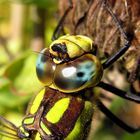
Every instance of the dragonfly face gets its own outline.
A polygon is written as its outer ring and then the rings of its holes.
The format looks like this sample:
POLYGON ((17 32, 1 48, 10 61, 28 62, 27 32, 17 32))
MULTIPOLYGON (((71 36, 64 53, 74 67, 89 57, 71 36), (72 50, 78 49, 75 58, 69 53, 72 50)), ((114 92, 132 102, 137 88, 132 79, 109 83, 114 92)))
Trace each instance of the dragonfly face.
POLYGON ((86 88, 89 87, 94 86, 99 83, 102 77, 103 69, 101 64, 98 58, 94 55, 91 53, 94 53, 95 49, 93 46, 93 42, 88 37, 79 35, 75 36, 68 35, 61 37, 55 41, 51 44, 49 49, 45 48, 41 53, 38 59, 36 68, 37 74, 38 77, 41 82, 48 86, 53 87, 58 90, 67 93, 76 92, 86 88))

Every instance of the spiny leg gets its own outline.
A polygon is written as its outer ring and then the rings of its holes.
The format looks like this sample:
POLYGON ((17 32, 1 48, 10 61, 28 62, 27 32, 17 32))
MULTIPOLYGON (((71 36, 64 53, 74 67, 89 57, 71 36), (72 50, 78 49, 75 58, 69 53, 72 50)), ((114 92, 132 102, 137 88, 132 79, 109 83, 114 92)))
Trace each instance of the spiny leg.
POLYGON ((114 22, 116 25, 122 36, 123 36, 126 41, 124 45, 117 53, 112 56, 106 61, 102 64, 104 69, 108 68, 111 64, 112 64, 124 54, 128 49, 131 45, 131 42, 133 38, 133 35, 127 34, 125 32, 120 22, 116 16, 113 12, 111 7, 108 2, 108 0, 101 0, 103 3, 105 8, 109 13, 112 17, 114 22))
POLYGON ((17 135, 18 131, 18 127, 16 126, 12 123, 1 116, 0 117, 0 136, 4 137, 8 137, 12 139, 19 139, 18 134, 17 135))
POLYGON ((54 31, 52 38, 53 41, 57 39, 60 35, 63 30, 63 26, 65 19, 69 12, 73 7, 72 0, 68 0, 68 5, 69 5, 67 9, 65 11, 59 22, 54 31))
POLYGON ((98 86, 110 92, 111 92, 116 95, 128 100, 133 101, 137 103, 140 103, 140 96, 137 95, 132 93, 128 93, 124 91, 113 86, 103 82, 101 82, 96 86, 98 86))
POLYGON ((121 120, 116 116, 107 108, 105 106, 100 100, 97 100, 97 105, 100 110, 111 120, 116 124, 122 128, 126 131, 130 133, 134 133, 140 130, 140 128, 135 128, 131 126, 130 126, 121 120))
POLYGON ((9 138, 17 140, 27 138, 28 139, 29 138, 29 134, 24 131, 24 132, 20 130, 20 128, 15 125, 11 122, 6 119, 0 115, 0 136, 9 137, 9 138))

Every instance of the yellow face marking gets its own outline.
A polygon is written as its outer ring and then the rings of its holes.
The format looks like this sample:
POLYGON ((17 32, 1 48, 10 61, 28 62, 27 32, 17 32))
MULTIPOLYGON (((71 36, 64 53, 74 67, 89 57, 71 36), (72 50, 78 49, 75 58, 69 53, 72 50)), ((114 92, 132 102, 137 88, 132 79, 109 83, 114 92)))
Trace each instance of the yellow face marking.
POLYGON ((55 104, 47 114, 46 117, 47 120, 52 123, 57 123, 61 118, 68 107, 70 102, 70 98, 64 98, 62 99, 55 103, 55 104))
POLYGON ((32 124, 34 122, 34 118, 32 117, 28 118, 25 118, 23 123, 26 124, 32 124))
POLYGON ((46 134, 51 135, 51 134, 50 130, 46 127, 44 123, 41 121, 41 125, 40 123, 41 127, 46 134))
POLYGON ((30 112, 32 114, 36 113, 38 109, 38 107, 39 107, 42 100, 44 96, 45 92, 45 88, 42 90, 41 90, 35 98, 31 107, 30 112))
MULTIPOLYGON (((67 51, 69 55, 70 58, 74 58, 75 56, 79 56, 83 54, 85 52, 80 48, 78 48, 80 47, 76 44, 64 39, 59 39, 54 41, 53 41, 51 45, 50 46, 50 50, 49 50, 51 54, 55 55, 53 56, 58 56, 58 54, 57 53, 53 51, 51 47, 55 44, 59 44, 58 43, 60 44, 63 43, 61 44, 65 43, 67 47, 67 51)), ((57 60, 56 61, 57 63, 57 60)))
POLYGON ((82 35, 75 35, 77 36, 70 35, 66 35, 59 38, 60 39, 66 39, 78 45, 79 45, 80 48, 79 49, 81 48, 82 49, 86 52, 90 52, 93 48, 94 50, 92 43, 93 45, 93 39, 92 41, 89 37, 82 35))

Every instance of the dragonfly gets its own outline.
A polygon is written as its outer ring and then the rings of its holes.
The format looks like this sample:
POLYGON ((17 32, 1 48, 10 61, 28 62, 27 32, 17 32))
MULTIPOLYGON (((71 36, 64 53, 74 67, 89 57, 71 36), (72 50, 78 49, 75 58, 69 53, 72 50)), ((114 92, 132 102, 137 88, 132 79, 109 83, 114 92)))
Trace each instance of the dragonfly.
POLYGON ((68 14, 73 8, 73 4, 71 0, 69 0, 68 3, 69 5, 59 22, 53 34, 52 38, 52 42, 48 48, 44 48, 39 54, 36 65, 36 73, 38 78, 40 82, 44 84, 44 88, 35 96, 29 105, 27 112, 25 116, 22 121, 22 125, 19 127, 14 124, 6 119, 0 115, 0 127, 1 125, 0 134, 3 137, 8 137, 12 139, 18 140, 22 139, 29 140, 83 140, 87 138, 91 125, 92 118, 97 108, 102 112, 115 123, 122 128, 127 131, 131 133, 138 132, 140 128, 134 128, 121 120, 108 109, 102 102, 98 97, 94 97, 95 93, 93 92, 94 87, 99 87, 116 95, 127 100, 134 101, 132 102, 140 103, 140 98, 136 94, 135 96, 102 81, 102 78, 105 70, 118 60, 122 55, 124 55, 131 46, 131 43, 133 38, 126 33, 123 28, 119 20, 115 15, 112 10, 112 9, 107 0, 101 0, 104 8, 111 16, 122 37, 126 40, 120 50, 103 62, 97 57, 97 47, 92 39, 87 36, 83 35, 70 35, 68 34, 60 36, 63 29, 64 22, 68 14))

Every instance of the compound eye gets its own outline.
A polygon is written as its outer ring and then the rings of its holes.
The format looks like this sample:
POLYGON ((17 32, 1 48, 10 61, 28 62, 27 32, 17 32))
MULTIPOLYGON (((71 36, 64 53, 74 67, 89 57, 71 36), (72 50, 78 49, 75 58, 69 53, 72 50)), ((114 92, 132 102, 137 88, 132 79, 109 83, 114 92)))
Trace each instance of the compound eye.
POLYGON ((91 54, 87 54, 87 55, 82 56, 73 61, 66 63, 58 65, 56 71, 55 70, 54 83, 55 85, 60 91, 65 92, 73 92, 78 91, 84 88, 89 86, 89 85, 93 79, 93 78, 96 73, 96 65, 92 58, 92 56, 91 54))
POLYGON ((49 86, 53 81, 54 72, 56 67, 56 66, 49 54, 49 51, 46 47, 45 49, 41 51, 38 57, 36 67, 36 71, 38 79, 47 86, 49 86))

